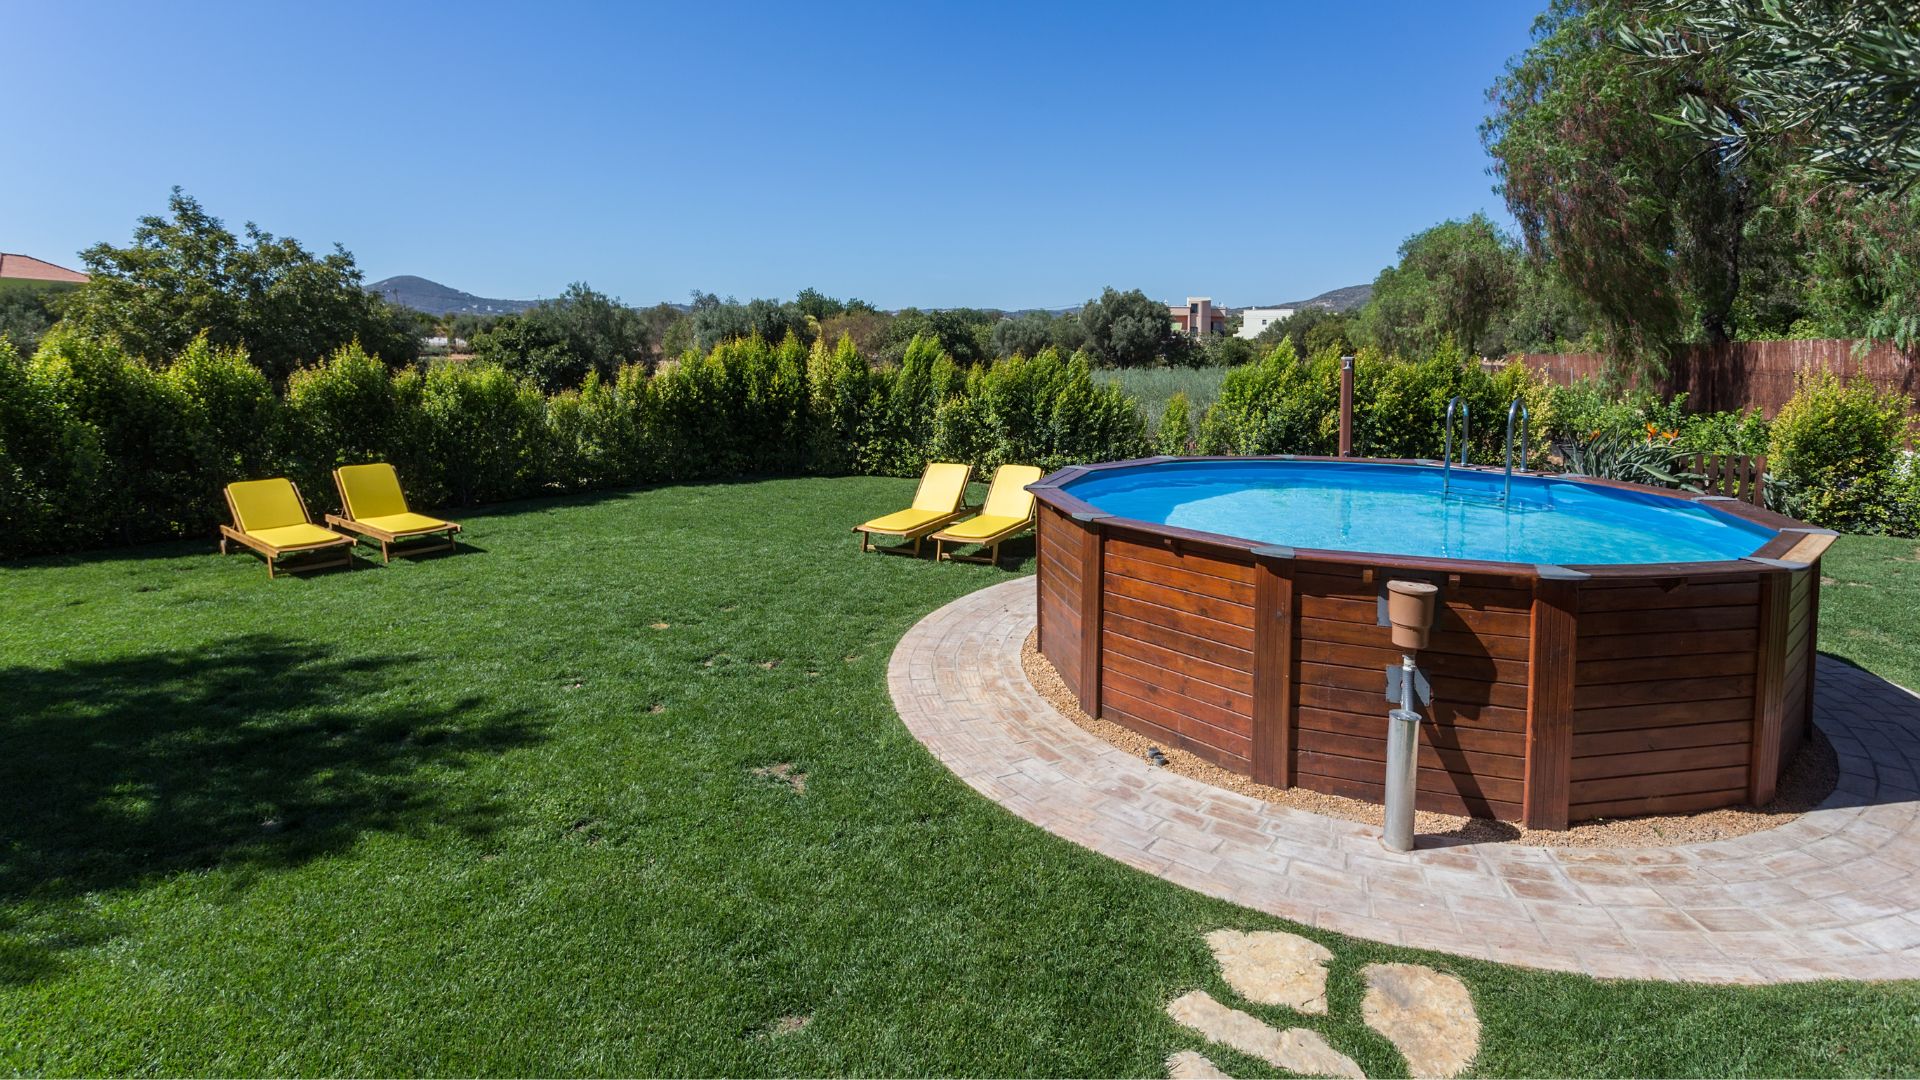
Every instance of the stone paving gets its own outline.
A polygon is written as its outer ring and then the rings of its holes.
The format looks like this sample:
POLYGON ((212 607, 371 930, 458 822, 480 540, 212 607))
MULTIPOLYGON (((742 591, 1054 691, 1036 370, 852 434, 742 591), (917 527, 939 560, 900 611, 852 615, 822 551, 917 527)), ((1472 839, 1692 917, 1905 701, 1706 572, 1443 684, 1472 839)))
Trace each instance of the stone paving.
POLYGON ((1782 827, 1723 841, 1666 848, 1562 849, 1497 844, 1433 847, 1398 856, 1380 847, 1376 828, 1277 806, 1150 766, 1071 724, 1038 695, 1020 667, 1020 647, 1035 623, 1034 579, 1025 576, 966 596, 927 616, 902 639, 890 660, 889 683, 896 708, 912 733, 966 783, 1025 819, 1076 843, 1180 885, 1300 923, 1366 939, 1537 968, 1582 972, 1600 977, 1753 983, 1811 979, 1920 979, 1920 697, 1852 666, 1821 657, 1815 720, 1837 748, 1841 773, 1837 790, 1821 807, 1782 827))

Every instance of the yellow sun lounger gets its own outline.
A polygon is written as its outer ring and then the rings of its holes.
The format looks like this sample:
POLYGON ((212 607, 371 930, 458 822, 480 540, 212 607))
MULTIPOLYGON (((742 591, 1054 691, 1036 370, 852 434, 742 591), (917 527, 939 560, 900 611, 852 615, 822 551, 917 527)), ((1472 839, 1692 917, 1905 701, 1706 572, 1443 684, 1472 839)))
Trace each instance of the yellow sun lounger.
POLYGON ((880 517, 853 527, 853 531, 860 533, 863 553, 869 549, 871 535, 897 536, 913 542, 913 554, 918 555, 922 537, 952 522, 965 513, 964 499, 971 474, 971 465, 950 463, 930 463, 924 472, 910 508, 880 517))
POLYGON ((444 534, 443 543, 407 547, 406 553, 426 553, 454 549, 462 525, 409 511, 394 468, 387 462, 339 467, 333 473, 344 514, 326 516, 328 524, 380 542, 383 563, 390 562, 390 546, 400 541, 435 534, 444 534))
POLYGON ((340 548, 339 558, 303 564, 299 569, 317 569, 343 565, 351 567, 352 539, 312 523, 306 506, 296 486, 287 478, 230 483, 223 491, 234 525, 220 525, 220 552, 226 554, 231 540, 265 556, 270 578, 274 577, 278 560, 285 556, 340 548))
POLYGON ((980 515, 946 527, 932 534, 936 544, 936 560, 943 558, 998 564, 999 544, 1033 526, 1035 513, 1035 498, 1025 487, 1041 479, 1041 469, 1031 466, 1006 464, 997 468, 980 515), (944 543, 973 544, 992 549, 989 556, 960 556, 943 553, 944 543))

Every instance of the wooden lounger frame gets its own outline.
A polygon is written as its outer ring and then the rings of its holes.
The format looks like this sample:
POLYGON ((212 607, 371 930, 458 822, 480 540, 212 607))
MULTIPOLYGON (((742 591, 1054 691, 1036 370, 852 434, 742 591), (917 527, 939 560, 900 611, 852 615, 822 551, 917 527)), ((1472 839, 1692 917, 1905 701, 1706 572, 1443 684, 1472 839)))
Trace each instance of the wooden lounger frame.
MULTIPOLYGON (((287 570, 314 570, 345 566, 351 570, 353 561, 351 550, 354 542, 351 537, 338 536, 336 540, 284 548, 263 541, 229 525, 219 525, 220 536, 219 547, 221 555, 229 554, 229 542, 235 542, 260 554, 265 558, 270 579, 275 578, 277 562, 280 558, 308 553, 325 551, 338 547, 344 548, 338 559, 314 561, 298 566, 287 566, 287 570)), ((231 519, 237 522, 240 518, 230 493, 222 488, 231 519)), ((308 521, 312 518, 297 485, 289 481, 308 521)))
POLYGON ((1025 521, 983 539, 957 539, 949 540, 935 536, 936 549, 935 554, 936 561, 942 560, 971 562, 999 566, 1000 547, 1002 543, 1034 528, 1035 522, 1035 512, 1031 510, 1025 521), (983 548, 990 549, 988 555, 961 555, 945 552, 942 547, 948 541, 958 545, 977 544, 983 548))
POLYGON ((446 522, 441 525, 397 532, 385 530, 335 514, 327 514, 325 520, 329 526, 346 530, 359 535, 347 538, 356 542, 360 536, 379 542, 383 564, 390 563, 393 546, 405 540, 444 533, 443 542, 408 546, 400 550, 400 554, 424 554, 456 550, 455 535, 463 531, 459 523, 446 522))
POLYGON ((972 512, 974 508, 963 506, 959 509, 911 531, 874 529, 864 524, 853 526, 851 531, 861 534, 861 551, 877 550, 889 554, 909 554, 916 556, 920 555, 922 539, 972 512), (895 536, 914 542, 910 553, 897 548, 885 548, 870 544, 871 537, 876 535, 895 536))

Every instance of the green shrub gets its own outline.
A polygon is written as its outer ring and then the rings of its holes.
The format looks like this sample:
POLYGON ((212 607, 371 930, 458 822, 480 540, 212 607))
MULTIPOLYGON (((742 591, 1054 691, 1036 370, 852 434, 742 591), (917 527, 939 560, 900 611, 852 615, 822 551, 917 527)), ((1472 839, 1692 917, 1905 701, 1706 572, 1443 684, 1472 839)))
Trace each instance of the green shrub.
POLYGON ((1756 409, 1744 413, 1728 411, 1687 415, 1679 423, 1675 447, 1685 452, 1724 455, 1760 455, 1768 453, 1772 427, 1756 409))
POLYGON ((43 369, 20 355, 10 342, 0 339, 0 555, 12 556, 96 543, 113 529, 110 473, 112 466, 95 428, 78 420, 61 403, 43 369))
POLYGON ((883 375, 890 376, 884 398, 860 455, 867 464, 865 471, 883 475, 912 476, 924 471, 934 439, 937 415, 942 405, 964 389, 965 378, 951 357, 940 346, 938 338, 917 334, 909 343, 897 368, 883 375))
POLYGON ((689 353, 655 379, 646 424, 654 439, 664 478, 677 479, 803 471, 808 447, 809 415, 805 370, 806 350, 797 337, 790 335, 776 347, 757 337, 725 340, 704 355, 689 353))
POLYGON ((1915 496, 1912 465, 1904 459, 1904 446, 1913 431, 1903 394, 1878 392, 1863 377, 1845 385, 1828 371, 1798 379, 1795 393, 1772 423, 1768 469, 1779 476, 1788 497, 1787 512, 1811 523, 1848 532, 1912 534, 1915 496))
POLYGON ((91 338, 57 325, 42 341, 31 365, 39 390, 71 422, 92 430, 83 440, 95 442, 104 464, 95 491, 68 492, 85 514, 104 523, 101 538, 126 543, 181 534, 206 522, 218 496, 197 479, 189 405, 172 382, 107 339, 91 338))
POLYGON ((1154 437, 1154 447, 1157 453, 1172 456, 1178 456, 1190 453, 1192 449, 1193 433, 1188 399, 1184 393, 1175 393, 1168 401, 1159 421, 1154 437))
MULTIPOLYGON (((194 484, 218 489, 231 482, 268 475, 279 466, 283 418, 282 401, 265 375, 251 363, 243 349, 214 348, 203 334, 195 339, 165 372, 165 378, 187 409, 185 417, 192 446, 194 484)), ((201 500, 213 513, 204 526, 210 528, 225 512, 218 499, 207 496, 201 500)))
POLYGON ((1551 392, 1555 420, 1551 436, 1562 441, 1590 440, 1597 435, 1611 435, 1623 438, 1644 437, 1650 425, 1655 432, 1680 431, 1690 416, 1685 410, 1686 394, 1667 399, 1650 390, 1637 388, 1618 392, 1596 380, 1584 379, 1567 386, 1555 386, 1551 392))
POLYGON ((394 464, 415 501, 430 505, 445 489, 424 490, 415 486, 426 481, 419 473, 424 421, 421 411, 422 378, 415 370, 391 376, 385 364, 355 343, 340 348, 323 363, 297 371, 290 380, 286 396, 287 469, 293 474, 314 513, 337 503, 330 471, 340 465, 384 461, 394 464))
POLYGON ((849 335, 843 335, 830 347, 823 338, 816 341, 810 353, 807 372, 812 416, 808 454, 811 470, 829 475, 881 472, 873 451, 886 399, 886 378, 874 372, 849 335))
POLYGON ((581 389, 561 392, 547 399, 546 413, 549 481, 562 490, 574 491, 592 489, 615 481, 607 467, 607 437, 602 427, 608 413, 602 401, 612 394, 595 373, 590 373, 581 389))
POLYGON ((1085 353, 1062 358, 1056 350, 1046 348, 1032 358, 1018 357, 974 368, 966 379, 961 397, 947 400, 937 411, 932 447, 935 458, 970 462, 983 475, 1007 463, 1036 465, 1049 472, 1069 464, 1140 456, 1148 446, 1144 415, 1130 398, 1109 384, 1095 382, 1085 353))
POLYGON ((1219 398, 1203 419, 1199 440, 1202 454, 1331 454, 1338 450, 1338 353, 1331 349, 1306 362, 1297 357, 1290 341, 1284 341, 1259 362, 1230 370, 1222 383, 1219 398))
POLYGON ((495 364, 441 362, 428 368, 420 396, 421 442, 416 451, 421 468, 412 482, 415 492, 441 494, 461 505, 523 497, 538 489, 546 476, 546 401, 530 381, 517 377, 495 364))

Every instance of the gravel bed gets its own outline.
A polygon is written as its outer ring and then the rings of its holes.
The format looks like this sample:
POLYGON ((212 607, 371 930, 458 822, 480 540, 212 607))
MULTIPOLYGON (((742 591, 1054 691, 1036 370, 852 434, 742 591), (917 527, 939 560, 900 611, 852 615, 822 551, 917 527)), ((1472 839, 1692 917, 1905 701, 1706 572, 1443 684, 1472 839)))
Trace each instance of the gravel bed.
MULTIPOLYGON (((1516 823, 1417 811, 1415 829, 1422 842, 1499 843, 1559 847, 1646 847, 1704 843, 1748 834, 1785 825, 1821 803, 1833 791, 1838 779, 1838 760, 1830 742, 1815 727, 1782 778, 1776 799, 1763 808, 1740 806, 1683 815, 1657 815, 1581 822, 1564 831, 1529 830, 1516 823)), ((1022 647, 1022 665, 1033 687, 1068 720, 1120 749, 1145 760, 1149 747, 1159 747, 1174 772, 1245 795, 1324 816, 1375 825, 1383 823, 1383 808, 1375 804, 1296 788, 1282 789, 1260 784, 1179 749, 1166 746, 1111 721, 1090 717, 1083 711, 1050 662, 1037 649, 1037 631, 1029 635, 1022 647)))

